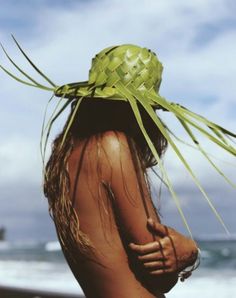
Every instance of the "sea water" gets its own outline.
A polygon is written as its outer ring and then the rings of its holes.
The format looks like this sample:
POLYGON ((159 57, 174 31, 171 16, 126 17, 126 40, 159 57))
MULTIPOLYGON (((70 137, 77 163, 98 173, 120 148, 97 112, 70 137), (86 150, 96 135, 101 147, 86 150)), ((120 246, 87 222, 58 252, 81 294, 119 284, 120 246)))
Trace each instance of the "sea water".
MULTIPOLYGON (((0 285, 53 291, 63 293, 73 293, 82 294, 82 291, 67 265, 57 242, 39 243, 16 243, 0 242, 0 285)), ((197 241, 202 251, 202 259, 200 267, 194 272, 192 276, 183 282, 179 282, 166 296, 169 298, 198 298, 202 297, 207 298, 232 298, 236 297, 236 241, 217 240, 205 241, 197 241)))

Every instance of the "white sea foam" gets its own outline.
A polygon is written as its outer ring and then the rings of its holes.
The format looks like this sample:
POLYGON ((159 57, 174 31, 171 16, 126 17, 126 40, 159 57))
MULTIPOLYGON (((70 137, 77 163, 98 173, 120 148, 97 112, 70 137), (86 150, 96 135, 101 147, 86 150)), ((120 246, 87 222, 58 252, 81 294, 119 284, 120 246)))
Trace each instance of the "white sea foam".
POLYGON ((5 250, 9 249, 11 245, 10 244, 9 242, 5 241, 0 241, 0 250, 5 250))
POLYGON ((4 250, 19 249, 33 249, 38 247, 40 243, 37 241, 22 241, 12 242, 4 241, 0 241, 0 250, 4 250))
POLYGON ((184 282, 179 282, 170 293, 165 296, 168 298, 197 298, 201 297, 208 298, 234 298, 236 295, 236 276, 228 272, 228 274, 220 273, 212 274, 209 270, 209 275, 199 276, 194 277, 194 275, 184 282))
POLYGON ((201 250, 201 257, 206 259, 211 257, 211 252, 205 250, 201 250))
POLYGON ((82 294, 83 293, 77 282, 73 276, 69 268, 63 264, 57 264, 49 262, 23 261, 0 261, 0 281, 1 285, 8 286, 36 289, 72 293, 82 294))
POLYGON ((61 249, 60 243, 57 241, 50 241, 52 242, 47 242, 45 245, 45 250, 48 251, 60 251, 61 249))

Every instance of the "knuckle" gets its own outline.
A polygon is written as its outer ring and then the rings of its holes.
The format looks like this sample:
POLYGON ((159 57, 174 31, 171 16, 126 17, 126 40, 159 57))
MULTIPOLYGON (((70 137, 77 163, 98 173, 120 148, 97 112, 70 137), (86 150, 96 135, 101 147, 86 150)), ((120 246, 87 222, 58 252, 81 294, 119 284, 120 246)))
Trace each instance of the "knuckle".
POLYGON ((158 241, 155 241, 154 243, 154 247, 155 249, 159 249, 160 246, 158 241))
POLYGON ((169 238, 168 237, 164 237, 162 240, 162 247, 166 249, 167 247, 168 249, 169 243, 169 238))
POLYGON ((161 250, 165 249, 165 245, 166 245, 164 237, 160 242, 160 246, 161 250))
POLYGON ((170 238, 168 236, 163 239, 163 240, 166 246, 169 246, 171 242, 170 238))
POLYGON ((165 254, 165 257, 169 259, 171 259, 172 255, 170 251, 168 249, 165 254))

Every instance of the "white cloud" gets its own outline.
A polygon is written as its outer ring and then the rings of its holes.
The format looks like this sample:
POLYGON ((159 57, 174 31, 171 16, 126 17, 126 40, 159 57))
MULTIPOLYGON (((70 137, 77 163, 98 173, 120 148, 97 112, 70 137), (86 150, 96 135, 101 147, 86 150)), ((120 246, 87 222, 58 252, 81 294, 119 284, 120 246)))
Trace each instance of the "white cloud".
POLYGON ((22 181, 27 181, 28 184, 32 183, 39 182, 41 177, 40 176, 41 170, 40 166, 40 162, 39 147, 30 139, 25 138, 23 134, 22 135, 18 135, 9 137, 8 139, 1 140, 0 145, 0 161, 1 165, 0 174, 0 184, 2 185, 10 183, 14 184, 14 183, 22 181))

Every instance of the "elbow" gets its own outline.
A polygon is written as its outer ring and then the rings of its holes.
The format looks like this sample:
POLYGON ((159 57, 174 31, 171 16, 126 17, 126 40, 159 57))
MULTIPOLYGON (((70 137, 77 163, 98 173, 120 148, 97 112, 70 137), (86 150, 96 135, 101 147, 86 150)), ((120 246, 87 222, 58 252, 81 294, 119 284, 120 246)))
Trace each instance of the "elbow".
POLYGON ((170 292, 171 289, 175 286, 178 281, 178 274, 174 273, 168 273, 161 275, 156 278, 156 286, 161 293, 166 293, 170 292))
POLYGON ((162 294, 165 294, 171 291, 174 286, 175 286, 176 282, 175 283, 163 286, 164 287, 160 286, 158 289, 162 294))
POLYGON ((178 280, 178 275, 174 274, 170 274, 172 275, 168 278, 167 277, 167 281, 163 286, 163 293, 167 293, 177 284, 178 280))

